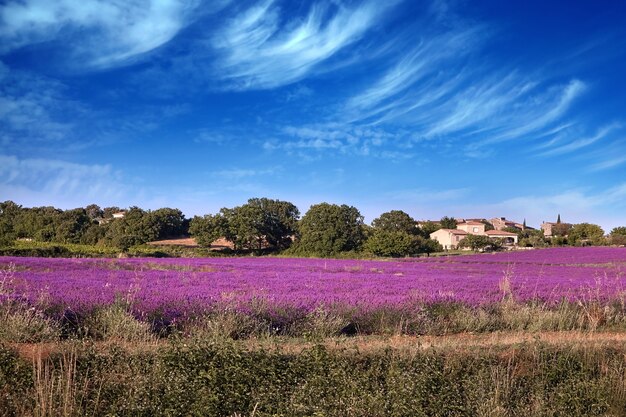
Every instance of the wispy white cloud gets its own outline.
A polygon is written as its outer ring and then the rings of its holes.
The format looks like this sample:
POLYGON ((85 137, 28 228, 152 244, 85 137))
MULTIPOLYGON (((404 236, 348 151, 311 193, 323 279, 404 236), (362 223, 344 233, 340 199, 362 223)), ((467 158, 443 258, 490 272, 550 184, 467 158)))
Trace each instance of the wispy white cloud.
POLYGON ((585 83, 577 79, 573 79, 566 86, 554 86, 545 92, 530 96, 527 100, 518 103, 511 109, 502 108, 503 111, 509 110, 513 110, 509 118, 510 124, 506 126, 503 132, 481 142, 481 145, 489 144, 505 140, 515 139, 534 132, 545 133, 542 129, 553 129, 552 124, 565 114, 575 100, 585 91, 587 87, 585 83))
POLYGON ((421 140, 455 141, 464 147, 466 156, 474 157, 495 153, 494 144, 530 136, 535 138, 554 134, 555 130, 572 125, 571 121, 563 120, 575 100, 581 96, 588 86, 583 81, 573 78, 567 83, 548 81, 548 75, 536 70, 530 73, 513 68, 503 69, 484 59, 484 55, 477 57, 493 32, 488 26, 464 25, 461 20, 441 33, 427 27, 423 28, 419 43, 410 49, 401 45, 390 54, 395 62, 346 101, 341 117, 348 123, 375 126, 401 126, 414 132, 411 138, 421 140))
MULTIPOLYGON (((617 167, 626 164, 626 156, 619 156, 617 157, 609 158, 594 164, 590 167, 592 171, 599 171, 617 167)), ((621 139, 626 141, 626 138, 621 139)))
POLYGON ((60 142, 75 128, 70 116, 84 116, 85 110, 80 104, 67 98, 64 92, 65 86, 61 83, 51 79, 20 71, 12 71, 0 62, 0 127, 6 137, 15 141, 20 140, 21 146, 25 146, 24 139, 28 142, 39 143, 45 141, 60 142))
POLYGON ((241 168, 228 169, 217 171, 211 172, 210 175, 228 179, 233 180, 238 180, 246 178, 264 177, 267 176, 275 175, 283 169, 280 167, 272 167, 265 169, 241 168))
POLYGON ((458 59, 470 52, 478 41, 480 32, 479 28, 455 31, 430 38, 423 38, 407 52, 403 51, 397 62, 372 85, 348 100, 347 110, 360 113, 360 119, 364 118, 363 112, 367 110, 364 117, 370 117, 375 114, 394 110, 411 111, 413 107, 428 105, 437 101, 455 88, 455 78, 448 79, 436 87, 434 80, 428 80, 441 69, 441 65, 453 58, 458 59), (414 88, 418 89, 411 98, 420 97, 419 103, 411 103, 403 97, 380 108, 382 103, 398 94, 406 93, 414 88))
POLYGON ((218 54, 216 75, 231 82, 230 87, 236 89, 265 89, 289 84, 299 80, 312 73, 322 63, 335 55, 347 46, 361 39, 367 30, 371 28, 394 2, 380 2, 367 1, 357 6, 350 7, 339 4, 319 3, 313 4, 305 18, 283 22, 280 8, 271 0, 266 0, 234 16, 213 36, 212 45, 218 54))
POLYGON ((328 123, 324 124, 308 125, 299 127, 293 126, 286 126, 281 128, 280 139, 266 140, 263 148, 270 151, 280 150, 298 154, 304 156, 305 152, 321 153, 331 151, 337 154, 370 156, 393 160, 405 159, 413 155, 406 152, 397 152, 387 146, 391 140, 397 137, 398 133, 391 133, 382 129, 376 128, 335 123, 328 123))
POLYGON ((64 207, 71 206, 70 202, 80 205, 87 201, 100 201, 105 202, 120 201, 128 197, 129 187, 123 183, 120 173, 115 171, 112 166, 96 164, 92 165, 80 164, 53 159, 33 158, 19 158, 12 155, 0 155, 0 194, 8 196, 23 204, 30 205, 47 205, 56 203, 64 207))
POLYGON ((621 127, 619 124, 613 124, 611 125, 602 127, 595 135, 588 137, 571 140, 564 144, 559 143, 555 143, 556 146, 541 153, 542 156, 549 156, 560 155, 573 152, 590 146, 605 138, 613 131, 621 127))
POLYGON ((559 213, 564 221, 574 223, 589 222, 598 223, 607 230, 624 222, 624 218, 616 215, 616 209, 626 209, 626 182, 602 191, 596 191, 585 189, 571 189, 544 195, 531 195, 521 196, 490 204, 486 204, 482 207, 478 206, 472 207, 472 210, 490 210, 494 212, 506 213, 515 218, 528 218, 529 224, 538 226, 543 221, 553 221, 559 213))
POLYGON ((119 2, 96 0, 75 1, 71 0, 26 0, 9 2, 0 7, 0 38, 1 42, 0 53, 16 49, 26 45, 57 40, 66 50, 70 49, 72 66, 85 65, 96 68, 106 68, 123 64, 134 58, 160 47, 171 40, 191 20, 191 13, 198 4, 197 0, 130 0, 119 2))
POLYGON ((465 187, 461 188, 438 190, 423 188, 403 189, 386 192, 385 195, 388 199, 412 203, 426 204, 456 201, 465 197, 471 192, 471 188, 465 187))

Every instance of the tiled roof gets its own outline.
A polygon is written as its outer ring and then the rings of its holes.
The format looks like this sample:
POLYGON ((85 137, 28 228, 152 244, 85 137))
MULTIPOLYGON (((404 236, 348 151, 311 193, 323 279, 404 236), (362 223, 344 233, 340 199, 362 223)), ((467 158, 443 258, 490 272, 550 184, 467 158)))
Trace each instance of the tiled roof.
POLYGON ((488 235, 501 236, 517 236, 517 234, 516 233, 506 232, 507 231, 489 230, 491 231, 487 231, 484 233, 488 235))
POLYGON ((474 221, 465 221, 467 222, 458 223, 457 226, 462 225, 483 225, 483 223, 482 222, 474 221))
POLYGON ((454 234, 457 234, 464 235, 469 234, 466 231, 458 229, 440 229, 454 234))

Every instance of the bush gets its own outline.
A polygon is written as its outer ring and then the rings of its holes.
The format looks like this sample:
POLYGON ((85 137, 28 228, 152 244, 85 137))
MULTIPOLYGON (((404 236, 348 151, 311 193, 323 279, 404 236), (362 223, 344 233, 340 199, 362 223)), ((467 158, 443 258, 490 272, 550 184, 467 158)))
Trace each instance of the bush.
POLYGON ((51 319, 46 317, 41 309, 36 305, 30 305, 26 302, 20 299, 19 294, 15 294, 12 283, 14 276, 14 270, 10 265, 9 268, 4 270, 0 270, 0 342, 25 343, 47 342, 57 340, 60 335, 60 328, 58 324, 51 319))
POLYGON ((391 257, 404 257, 418 254, 422 239, 415 235, 411 235, 403 231, 375 230, 368 238, 364 246, 365 251, 369 252, 376 256, 391 257))
POLYGON ((549 347, 537 342, 513 347, 484 349, 412 348, 408 350, 368 346, 365 340, 353 348, 330 348, 320 345, 297 347, 288 342, 271 349, 256 348, 225 341, 182 340, 164 348, 147 350, 115 346, 97 349, 93 346, 70 345, 66 351, 33 361, 20 359, 13 351, 0 346, 0 398, 3 412, 12 415, 197 415, 224 416, 246 415, 265 416, 463 416, 492 415, 589 416, 622 415, 626 402, 623 390, 624 361, 622 348, 597 347, 584 349, 570 346, 549 347))
POLYGON ((132 342, 150 341, 154 339, 150 327, 148 323, 138 321, 131 313, 128 305, 123 302, 118 302, 110 306, 105 306, 98 308, 86 317, 82 325, 82 333, 89 337, 99 340, 108 340, 132 342))

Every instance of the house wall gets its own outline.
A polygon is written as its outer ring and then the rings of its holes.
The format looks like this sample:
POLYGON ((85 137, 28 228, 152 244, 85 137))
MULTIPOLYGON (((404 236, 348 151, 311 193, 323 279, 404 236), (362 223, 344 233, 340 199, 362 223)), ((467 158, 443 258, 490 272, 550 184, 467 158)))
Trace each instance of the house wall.
POLYGON ((476 235, 484 235, 485 233, 485 225, 483 224, 478 225, 470 224, 458 224, 456 229, 463 230, 468 233, 476 235))
POLYGON ((448 231, 441 229, 430 234, 431 239, 435 240, 440 243, 443 247, 445 249, 451 249, 452 247, 451 235, 448 231))
POLYGON ((541 226, 541 228, 543 232, 545 237, 551 237, 552 235, 552 228, 554 224, 552 223, 543 223, 541 226))
POLYGON ((455 249, 459 243, 464 237, 463 235, 456 235, 448 230, 444 229, 440 229, 430 234, 430 238, 437 241, 442 245, 444 249, 455 249))
POLYGON ((490 239, 491 238, 495 238, 504 239, 506 243, 506 241, 512 240, 513 244, 516 245, 518 244, 518 236, 516 235, 505 235, 489 234, 490 239))

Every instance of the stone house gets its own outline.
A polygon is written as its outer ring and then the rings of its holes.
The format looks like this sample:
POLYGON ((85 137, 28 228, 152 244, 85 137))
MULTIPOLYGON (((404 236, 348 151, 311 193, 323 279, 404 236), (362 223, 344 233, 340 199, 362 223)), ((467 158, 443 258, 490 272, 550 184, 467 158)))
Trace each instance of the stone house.
POLYGON ((456 249, 460 241, 468 234, 466 231, 459 229, 440 229, 430 234, 430 238, 438 242, 442 245, 445 250, 456 249))

